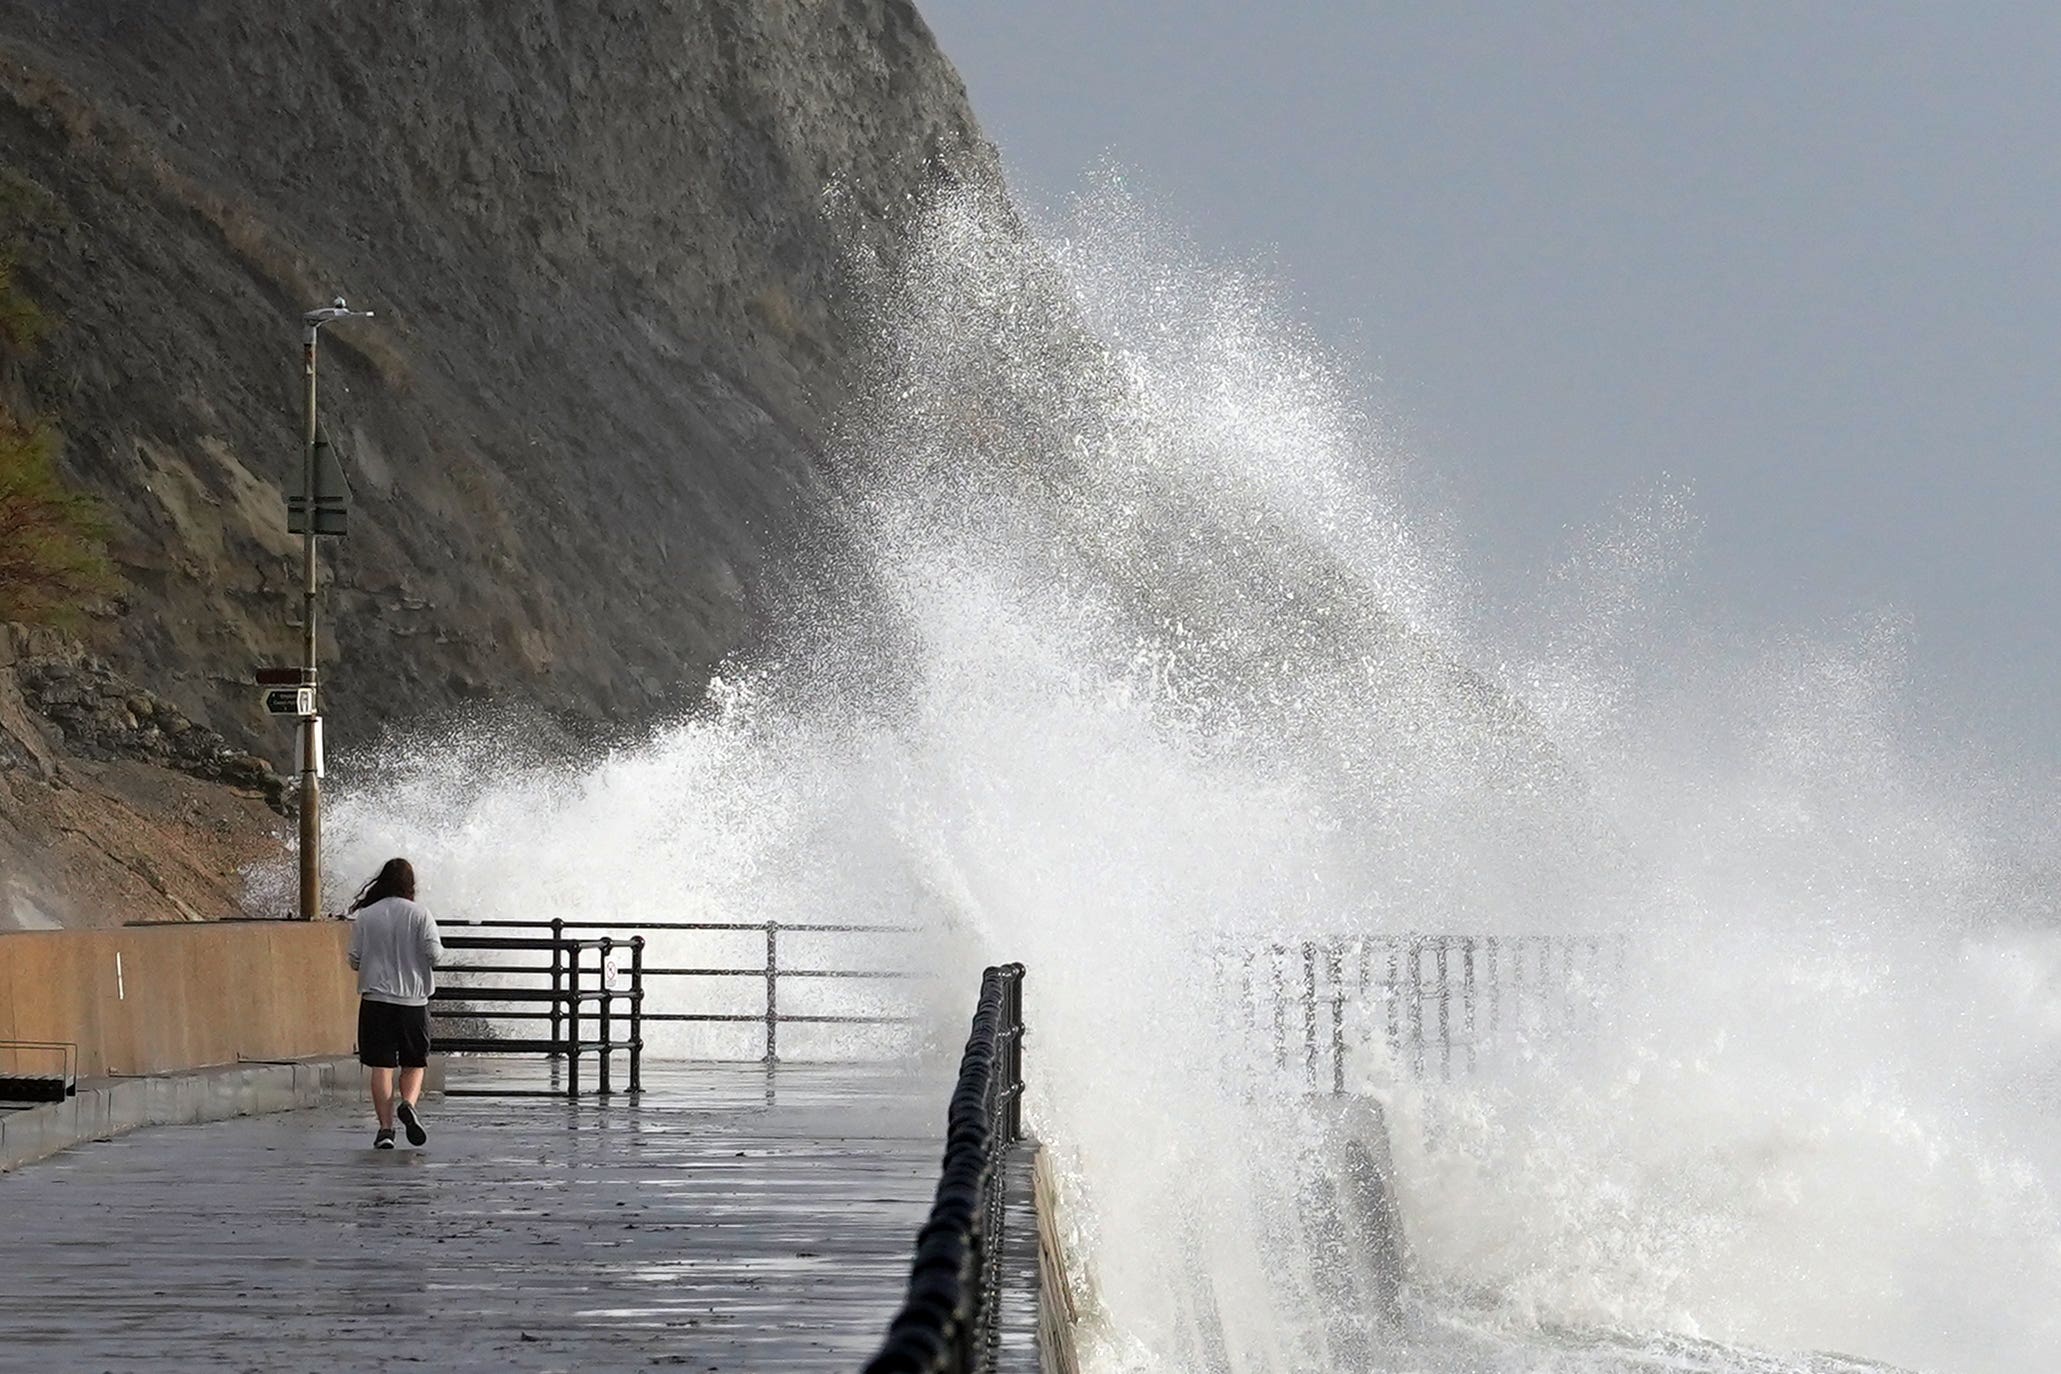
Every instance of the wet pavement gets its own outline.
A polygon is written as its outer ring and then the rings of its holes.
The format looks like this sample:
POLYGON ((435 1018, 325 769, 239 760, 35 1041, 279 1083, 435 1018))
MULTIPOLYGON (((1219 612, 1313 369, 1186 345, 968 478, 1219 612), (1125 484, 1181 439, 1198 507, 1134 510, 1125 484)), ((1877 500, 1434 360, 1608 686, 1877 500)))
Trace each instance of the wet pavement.
POLYGON ((426 1104, 429 1146, 373 1152, 369 1109, 326 1108, 192 1126, 155 1128, 75 1149, 0 1177, 0 1369, 350 1371, 389 1366, 446 1370, 843 1370, 865 1363, 899 1304, 913 1242, 935 1187, 947 1080, 900 1065, 790 1066, 648 1065, 642 1100, 447 1098, 426 1104))

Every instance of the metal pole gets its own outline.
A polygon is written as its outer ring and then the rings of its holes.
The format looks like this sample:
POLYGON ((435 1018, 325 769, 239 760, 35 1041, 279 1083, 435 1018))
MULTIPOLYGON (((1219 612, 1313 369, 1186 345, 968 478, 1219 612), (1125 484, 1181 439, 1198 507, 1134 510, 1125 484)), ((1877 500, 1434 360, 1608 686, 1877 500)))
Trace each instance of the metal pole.
POLYGON ((778 1020, 777 987, 778 966, 777 961, 777 920, 769 920, 766 925, 765 1044, 764 1062, 770 1067, 778 1062, 777 1024, 778 1020))
POLYGON ((1304 970, 1304 1065, 1307 1084, 1313 1091, 1317 1085, 1318 1065, 1317 996, 1317 972, 1316 949, 1314 943, 1305 941, 1302 947, 1304 970))
POLYGON ((1476 942, 1471 936, 1462 941, 1463 964, 1462 973, 1463 1029, 1466 1041, 1466 1066, 1469 1072, 1478 1071, 1479 1063, 1475 978, 1476 974, 1476 942))
POLYGON ((562 1053, 564 1032, 563 1025, 564 1005, 562 999, 564 988, 565 949, 564 924, 563 918, 554 918, 550 923, 552 947, 551 952, 551 975, 550 1036, 554 1046, 552 1054, 555 1059, 562 1053))
POLYGON ((643 957, 646 941, 640 934, 631 939, 630 1071, 629 1090, 633 1095, 641 1094, 641 1060, 643 1048, 643 957))
POLYGON ((567 1097, 576 1101, 580 1093, 580 1061, 582 1049, 581 1005, 580 1000, 582 969, 582 950, 576 943, 571 950, 570 987, 568 1010, 567 1097))
POLYGON ((1422 946, 1420 941, 1413 938, 1408 947, 1409 971, 1409 994, 1408 1015, 1411 1051, 1411 1064, 1413 1075, 1422 1078, 1425 1065, 1425 1046, 1423 1021, 1422 946))
POLYGON ((612 1039, 613 1024, 612 1011, 613 993, 608 984, 608 963, 613 947, 613 937, 604 936, 600 941, 599 950, 600 969, 599 1036, 600 1056, 597 1094, 603 1097, 612 1096, 611 1075, 611 1062, 614 1045, 612 1039))
POLYGON ((1437 1004, 1437 1029, 1440 1051, 1440 1074, 1442 1079, 1450 1079, 1453 1060, 1450 1009, 1450 987, 1448 973, 1448 954, 1451 937, 1439 937, 1436 947, 1437 1004))
POLYGON ((1332 1091, 1334 1095, 1343 1095, 1345 1088, 1345 1068, 1346 1046, 1344 1027, 1345 984, 1341 949, 1335 944, 1327 947, 1327 970, 1330 988, 1332 1091))
MULTIPOLYGON (((302 685, 313 690, 317 685, 317 551, 316 514, 317 492, 317 342, 319 323, 309 322, 304 327, 305 412, 303 491, 303 604, 302 685)), ((299 916, 310 921, 320 914, 320 786, 316 768, 321 717, 318 713, 300 718, 299 739, 301 778, 299 800, 299 916)))

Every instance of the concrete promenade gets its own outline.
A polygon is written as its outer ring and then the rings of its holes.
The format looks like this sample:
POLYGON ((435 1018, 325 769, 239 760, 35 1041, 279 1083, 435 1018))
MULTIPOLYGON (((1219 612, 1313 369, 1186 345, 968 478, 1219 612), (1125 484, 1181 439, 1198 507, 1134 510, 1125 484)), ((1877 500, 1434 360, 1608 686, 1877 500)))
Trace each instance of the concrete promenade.
POLYGON ((429 1147, 373 1152, 369 1108, 328 1107, 191 1126, 160 1127, 79 1148, 0 1176, 0 1369, 251 1371, 677 1369, 701 1371, 852 1371, 872 1353, 898 1306, 914 1239, 936 1185, 947 1080, 897 1066, 648 1065, 642 1100, 444 1098, 428 1104, 429 1147))

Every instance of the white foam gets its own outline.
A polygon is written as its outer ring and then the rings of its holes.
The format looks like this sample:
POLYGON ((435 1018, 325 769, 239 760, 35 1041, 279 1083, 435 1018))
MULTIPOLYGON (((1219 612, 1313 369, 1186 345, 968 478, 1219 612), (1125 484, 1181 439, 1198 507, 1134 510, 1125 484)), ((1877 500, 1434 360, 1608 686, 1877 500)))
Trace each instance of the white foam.
POLYGON ((936 1018, 948 1040, 982 960, 1027 962, 1034 1120, 1062 1168, 1096 1370, 1191 1368, 1217 1336, 1237 1369, 1311 1369, 1336 1363, 1310 1248, 1287 1213, 1322 1144, 1286 1083, 1254 1078, 1246 1031, 1208 972, 1209 947, 1304 931, 1624 929, 1648 955, 1603 1039, 1455 1084, 1402 1087, 1389 1106, 1426 1311, 1463 1311, 1490 1355, 1425 1319, 1398 1368, 1778 1368, 1691 1345, 1595 1334, 1663 1331, 1783 1349, 1831 1348, 1948 1371, 2023 1371, 2061 1363, 2061 1161, 2052 1142, 2061 1034, 2053 908, 2051 833, 2019 825, 2051 803, 1918 741, 1900 683, 1895 624, 1755 640, 1684 620, 1667 595, 1693 524, 1677 492, 1629 499, 1510 615, 1475 604, 1438 519, 1410 513, 1399 455, 1349 386, 1254 276, 1218 265, 1109 189, 1056 230, 1025 244, 968 200, 934 213, 880 322, 887 364, 844 434, 856 546, 852 604, 809 607, 790 652, 731 668, 709 712, 581 771, 491 768, 478 746, 422 752, 341 791, 332 810, 332 864, 352 874, 407 852, 437 909, 487 915, 920 918, 956 933, 926 947, 948 990, 936 1018), (1093 332, 1054 339, 1066 309, 1093 332))

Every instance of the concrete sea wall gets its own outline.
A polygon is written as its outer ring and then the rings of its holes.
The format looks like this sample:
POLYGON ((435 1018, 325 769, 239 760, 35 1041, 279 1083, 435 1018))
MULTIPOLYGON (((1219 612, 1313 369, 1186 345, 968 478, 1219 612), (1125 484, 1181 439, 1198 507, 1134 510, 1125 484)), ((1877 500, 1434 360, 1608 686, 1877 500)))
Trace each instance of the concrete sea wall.
POLYGON ((241 1062, 347 1055, 354 1047, 357 996, 354 976, 344 962, 349 924, 252 922, 127 927, 109 930, 0 933, 0 1072, 40 1072, 52 1060, 4 1050, 4 1042, 55 1042, 77 1046, 77 1074, 82 1079, 160 1074, 241 1062))

